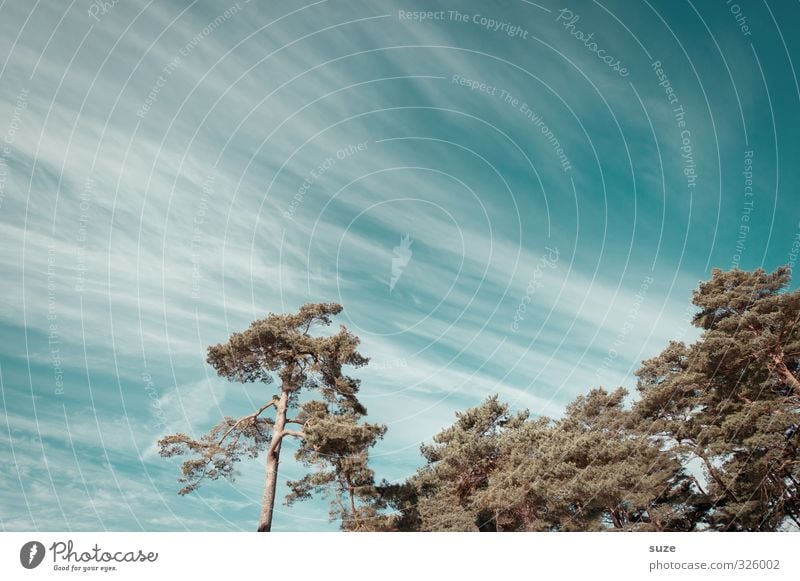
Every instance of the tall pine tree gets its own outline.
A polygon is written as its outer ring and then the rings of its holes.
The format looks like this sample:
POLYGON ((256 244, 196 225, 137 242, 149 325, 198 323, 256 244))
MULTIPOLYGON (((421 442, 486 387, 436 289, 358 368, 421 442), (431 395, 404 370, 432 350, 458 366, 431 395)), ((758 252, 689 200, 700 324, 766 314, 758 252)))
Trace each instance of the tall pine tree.
POLYGON ((692 322, 704 331, 699 341, 689 346, 674 341, 660 355, 645 362, 638 373, 641 401, 635 406, 642 431, 661 438, 677 458, 698 460, 706 482, 696 479, 696 489, 706 497, 705 525, 716 530, 764 531, 778 529, 790 521, 800 527, 800 498, 798 488, 800 477, 800 380, 800 291, 787 292, 790 276, 789 268, 779 267, 774 273, 714 270, 711 280, 700 285, 692 300, 699 310, 692 322))
MULTIPOLYGON (((334 335, 312 336, 311 331, 317 327, 330 325, 333 317, 341 312, 342 307, 336 303, 306 304, 295 314, 272 314, 251 324, 247 330, 232 334, 227 342, 209 347, 207 360, 221 376, 233 381, 270 384, 278 380, 277 390, 259 409, 238 418, 226 417, 198 439, 180 433, 167 436, 159 441, 161 456, 192 455, 183 463, 180 495, 195 491, 204 479, 233 478, 236 463, 245 458, 255 458, 266 449, 266 475, 258 531, 271 531, 282 442, 287 436, 300 440, 298 456, 319 471, 310 475, 304 482, 319 482, 330 477, 338 481, 356 481, 354 489, 360 491, 366 477, 367 449, 386 432, 383 426, 357 423, 367 412, 357 397, 360 381, 344 374, 343 366, 361 367, 369 361, 356 350, 360 341, 343 326, 334 335), (319 458, 337 459, 328 463, 329 471, 324 473, 319 458), (301 403, 301 395, 315 394, 318 398, 301 403), (289 411, 299 409, 299 413, 292 417, 289 411)), ((358 513, 343 511, 342 518, 357 522, 358 513)), ((291 500, 306 496, 296 484, 291 500)))

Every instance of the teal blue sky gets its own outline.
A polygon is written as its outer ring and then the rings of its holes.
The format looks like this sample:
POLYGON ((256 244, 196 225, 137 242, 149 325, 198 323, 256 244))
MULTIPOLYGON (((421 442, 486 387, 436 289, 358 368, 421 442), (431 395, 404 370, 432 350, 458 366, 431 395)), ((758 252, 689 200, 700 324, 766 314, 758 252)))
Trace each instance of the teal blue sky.
MULTIPOLYGON (((272 393, 262 386, 228 384, 205 364, 205 348, 270 312, 288 312, 309 301, 339 301, 346 307, 340 321, 359 336, 372 365, 357 372, 370 420, 388 424, 389 432, 373 453, 378 478, 404 480, 420 464, 419 445, 453 420, 453 414, 496 392, 514 407, 556 417, 573 397, 596 385, 635 387, 634 369, 673 338, 692 340, 690 292, 714 267, 771 268, 793 262, 800 230, 797 196, 800 122, 798 78, 800 6, 797 2, 656 1, 348 2, 108 2, 0 3, 0 464, 0 529, 12 530, 253 530, 263 483, 263 463, 242 464, 237 480, 211 483, 189 498, 177 496, 178 461, 159 459, 154 442, 174 430, 198 435, 226 415, 245 415, 272 393)), ((275 530, 330 530, 325 500, 278 508, 275 530)), ((284 453, 282 482, 303 470, 284 453)))

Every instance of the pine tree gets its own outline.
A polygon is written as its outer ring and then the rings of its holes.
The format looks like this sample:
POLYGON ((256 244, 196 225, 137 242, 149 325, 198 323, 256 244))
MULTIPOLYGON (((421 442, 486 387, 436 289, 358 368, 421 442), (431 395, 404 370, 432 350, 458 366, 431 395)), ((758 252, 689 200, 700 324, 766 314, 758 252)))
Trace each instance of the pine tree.
POLYGON ((692 300, 700 310, 692 322, 703 330, 703 336, 691 347, 674 341, 658 356, 645 362, 638 373, 641 401, 635 405, 642 431, 660 438, 677 458, 696 459, 702 464, 706 483, 695 478, 695 491, 705 498, 705 526, 718 530, 774 531, 790 520, 800 527, 800 498, 797 485, 800 479, 799 428, 800 424, 800 325, 800 291, 786 292, 790 271, 785 266, 770 274, 760 269, 753 272, 714 270, 710 281, 700 285, 692 300))
POLYGON ((288 506, 297 501, 311 498, 312 493, 321 493, 331 498, 330 520, 340 519, 342 531, 372 531, 385 529, 385 518, 379 511, 381 504, 374 480, 374 473, 368 466, 368 450, 386 433, 386 427, 378 424, 358 423, 359 415, 352 412, 331 414, 329 408, 323 402, 313 401, 304 404, 298 417, 304 424, 305 439, 296 453, 296 458, 306 466, 315 469, 302 479, 288 482, 291 491, 286 501, 288 506))
POLYGON ((609 393, 602 389, 595 389, 577 399, 568 406, 562 419, 553 421, 543 417, 528 420, 503 433, 496 470, 489 476, 487 486, 475 494, 475 505, 495 515, 499 530, 554 531, 621 530, 685 530, 688 526, 685 515, 674 512, 674 507, 688 493, 685 478, 678 462, 663 452, 657 443, 631 430, 631 413, 624 407, 625 390, 621 388, 609 393))
MULTIPOLYGON (((314 328, 331 325, 331 317, 340 313, 343 307, 335 303, 305 304, 296 314, 269 314, 266 318, 254 321, 246 331, 233 333, 227 342, 209 347, 207 360, 221 376, 233 381, 271 383, 278 379, 277 391, 258 409, 240 418, 226 417, 197 440, 181 433, 167 436, 159 441, 161 456, 192 455, 182 464, 181 495, 193 492, 205 479, 233 478, 235 464, 244 458, 255 458, 266 449, 266 475, 258 531, 267 532, 271 530, 281 447, 285 437, 297 438, 301 442, 298 456, 314 465, 316 459, 330 453, 340 454, 342 460, 330 466, 336 479, 355 477, 354 467, 348 464, 346 455, 353 453, 361 466, 360 479, 366 469, 366 449, 384 434, 386 427, 368 424, 358 425, 358 420, 367 413, 357 397, 360 381, 343 374, 343 366, 361 367, 369 361, 356 351, 360 341, 343 326, 333 335, 316 337, 309 334, 314 328), (303 393, 316 393, 319 399, 301 402, 300 398, 303 393), (299 408, 297 416, 289 417, 290 410, 299 408), (274 410, 273 418, 263 415, 269 410, 274 410)), ((320 472, 308 477, 321 479, 320 472)))
POLYGON ((444 531, 492 531, 497 529, 497 523, 494 513, 482 509, 475 501, 475 494, 488 485, 490 476, 496 468, 503 439, 506 433, 517 429, 527 418, 527 412, 516 414, 510 413, 507 405, 500 403, 497 396, 492 396, 479 406, 456 414, 457 419, 454 425, 433 437, 434 444, 421 446, 421 451, 427 462, 411 480, 418 493, 418 510, 421 530, 444 531))
POLYGON ((623 404, 626 393, 622 388, 610 393, 596 388, 568 406, 564 418, 555 422, 546 417, 530 418, 527 410, 514 413, 494 395, 477 407, 458 414, 455 424, 435 436, 433 444, 421 447, 427 462, 409 482, 406 488, 395 489, 394 506, 419 516, 414 521, 418 530, 441 531, 555 531, 620 529, 625 530, 687 530, 693 525, 690 516, 674 509, 689 493, 687 479, 678 461, 660 449, 658 443, 631 429, 632 417, 623 404), (396 502, 398 492, 405 494, 405 504, 396 502), (416 490, 416 495, 408 494, 408 485, 416 490))
POLYGON ((650 530, 688 530, 692 525, 690 516, 677 509, 689 493, 687 479, 678 460, 665 453, 657 442, 632 430, 631 413, 623 406, 627 391, 620 387, 611 393, 598 388, 578 397, 568 406, 564 417, 556 423, 544 451, 542 461, 548 495, 560 499, 554 510, 558 516, 558 530, 603 530, 610 529, 641 531, 650 530))
POLYGON ((629 411, 624 390, 593 389, 569 405, 562 419, 530 418, 527 411, 512 414, 495 396, 457 416, 456 423, 435 436, 432 444, 421 447, 426 464, 406 483, 377 487, 385 503, 402 513, 391 522, 398 530, 536 530, 540 531, 629 530, 687 531, 704 529, 759 531, 778 530, 790 523, 800 525, 800 291, 788 292, 789 270, 781 267, 773 273, 716 270, 693 294, 693 303, 699 310, 693 321, 704 333, 692 346, 673 341, 657 356, 645 361, 637 372, 640 398, 629 411))

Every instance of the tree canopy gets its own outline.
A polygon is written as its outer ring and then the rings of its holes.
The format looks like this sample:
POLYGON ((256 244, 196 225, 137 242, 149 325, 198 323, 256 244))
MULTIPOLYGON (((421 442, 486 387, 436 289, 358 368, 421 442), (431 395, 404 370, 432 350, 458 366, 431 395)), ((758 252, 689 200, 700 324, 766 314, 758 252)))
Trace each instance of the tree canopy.
POLYGON ((791 273, 784 266, 772 273, 714 270, 710 280, 700 284, 691 301, 699 309, 692 322, 703 331, 696 343, 670 342, 660 354, 644 362, 636 373, 638 398, 628 402, 626 390, 596 388, 578 397, 558 420, 533 416, 526 410, 513 412, 495 396, 456 416, 456 422, 420 448, 426 463, 406 482, 379 486, 381 499, 396 510, 393 523, 395 530, 486 531, 654 530, 659 531, 721 530, 763 531, 800 526, 800 455, 798 445, 800 422, 800 291, 787 291, 791 273))
POLYGON ((786 292, 791 275, 785 266, 772 273, 714 270, 711 280, 700 285, 692 301, 700 309, 693 322, 704 331, 700 340, 690 346, 674 341, 658 356, 644 362, 637 374, 641 399, 633 408, 642 429, 661 440, 673 457, 696 458, 701 464, 708 482, 702 493, 709 503, 702 524, 718 530, 774 530, 789 520, 800 526, 798 432, 800 421, 800 383, 798 377, 800 358, 800 291, 786 292))
POLYGON ((235 477, 235 464, 246 458, 255 458, 266 450, 266 479, 258 530, 264 532, 271 530, 281 445, 285 437, 295 437, 301 443, 295 455, 313 471, 303 479, 292 484, 288 502, 309 498, 312 492, 335 486, 334 502, 339 509, 331 514, 341 518, 343 529, 357 528, 367 510, 359 506, 372 483, 372 472, 367 468, 368 450, 385 434, 385 426, 359 422, 367 412, 357 397, 361 381, 344 374, 343 366, 362 367, 369 361, 356 350, 360 340, 343 326, 333 335, 313 336, 310 332, 319 326, 329 326, 343 308, 335 303, 304 304, 296 314, 269 314, 266 318, 254 321, 246 331, 233 333, 227 342, 209 347, 207 361, 220 375, 232 381, 271 384, 278 380, 276 393, 265 395, 265 402, 259 409, 240 417, 225 417, 199 438, 180 433, 167 436, 159 441, 161 456, 189 455, 183 463, 180 494, 192 493, 205 480, 235 477), (274 417, 264 416, 266 410, 274 411, 274 417), (316 399, 300 399, 310 394, 316 395, 316 399), (298 410, 294 417, 289 416, 289 410, 298 410), (347 506, 340 501, 347 497, 347 506))
POLYGON ((330 515, 347 531, 697 531, 771 531, 800 527, 800 291, 789 291, 790 271, 784 266, 772 272, 716 271, 693 292, 694 323, 702 332, 694 344, 672 341, 636 370, 636 393, 597 387, 577 397, 557 420, 513 409, 494 394, 475 407, 457 413, 455 422, 420 447, 424 464, 405 481, 376 483, 368 452, 387 433, 385 425, 363 422, 366 410, 357 398, 361 382, 343 373, 344 366, 361 367, 369 361, 357 351, 359 340, 342 326, 336 334, 312 335, 313 328, 329 325, 342 307, 331 302, 304 306, 294 315, 270 315, 208 350, 208 361, 221 376, 240 382, 279 383, 259 408, 239 418, 226 417, 199 438, 177 433, 159 440, 163 456, 184 455, 181 495, 194 491, 204 480, 233 477, 236 462, 267 452, 266 478, 259 530, 270 531, 281 442, 286 436, 299 439, 296 459, 310 470, 307 475, 289 483, 288 505, 320 493, 330 499, 330 515))

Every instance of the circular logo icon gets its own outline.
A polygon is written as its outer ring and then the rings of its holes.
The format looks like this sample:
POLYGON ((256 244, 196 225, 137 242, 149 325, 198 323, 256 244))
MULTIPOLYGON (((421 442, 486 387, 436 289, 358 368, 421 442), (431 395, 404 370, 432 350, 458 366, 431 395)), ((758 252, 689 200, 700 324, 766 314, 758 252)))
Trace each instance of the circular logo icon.
POLYGON ((33 569, 40 565, 45 556, 45 547, 41 542, 35 541, 30 541, 23 545, 20 551, 20 561, 23 567, 27 569, 33 569))

